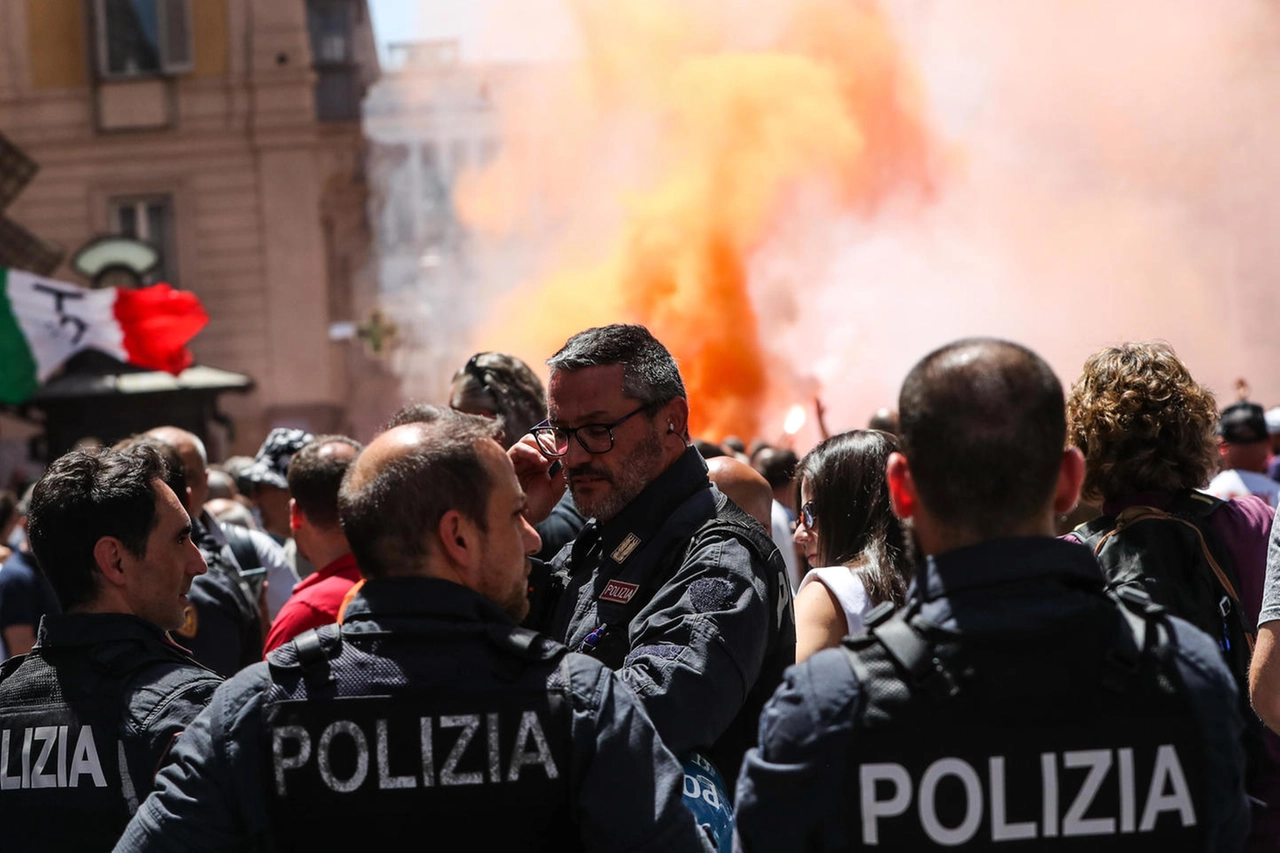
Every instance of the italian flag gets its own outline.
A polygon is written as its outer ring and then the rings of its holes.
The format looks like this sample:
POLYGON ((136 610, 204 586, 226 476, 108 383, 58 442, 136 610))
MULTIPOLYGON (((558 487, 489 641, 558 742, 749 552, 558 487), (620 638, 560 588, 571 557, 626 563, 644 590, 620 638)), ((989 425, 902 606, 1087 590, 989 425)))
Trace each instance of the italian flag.
POLYGON ((209 320, 196 295, 161 284, 135 290, 116 288, 92 290, 13 269, 0 268, 0 403, 17 404, 30 397, 68 358, 84 349, 98 349, 122 361, 143 367, 178 374, 193 362, 186 345, 209 320))

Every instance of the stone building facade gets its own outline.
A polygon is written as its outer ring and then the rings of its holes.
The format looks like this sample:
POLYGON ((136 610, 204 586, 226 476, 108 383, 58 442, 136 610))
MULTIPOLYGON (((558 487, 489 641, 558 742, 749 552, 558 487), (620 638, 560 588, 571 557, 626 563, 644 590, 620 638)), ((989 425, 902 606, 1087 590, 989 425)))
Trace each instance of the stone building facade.
MULTIPOLYGON (((211 321, 191 345, 196 361, 252 375, 257 385, 250 395, 224 397, 223 408, 235 424, 234 436, 214 453, 251 452, 272 425, 300 426, 316 431, 367 432, 384 413, 364 404, 395 385, 357 339, 331 340, 333 324, 359 324, 376 304, 375 268, 371 259, 360 101, 379 71, 365 0, 0 0, 0 130, 38 161, 42 170, 7 212, 27 229, 72 251, 102 233, 125 233, 156 243, 164 256, 156 276, 200 296, 211 321)), ((77 281, 65 265, 54 277, 77 281)))

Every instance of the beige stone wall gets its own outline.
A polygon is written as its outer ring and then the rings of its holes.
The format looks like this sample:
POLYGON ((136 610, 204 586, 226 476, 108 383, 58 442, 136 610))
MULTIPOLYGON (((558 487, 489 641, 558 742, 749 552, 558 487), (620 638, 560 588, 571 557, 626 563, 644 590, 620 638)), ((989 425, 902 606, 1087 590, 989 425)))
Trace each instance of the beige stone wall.
MULTIPOLYGON (((319 124, 314 115, 310 51, 303 0, 193 0, 194 72, 138 82, 104 84, 94 81, 83 0, 0 0, 0 129, 41 163, 41 172, 8 213, 27 228, 72 250, 108 228, 111 197, 169 193, 176 207, 176 284, 200 295, 211 321, 192 346, 197 361, 253 375, 259 386, 249 397, 223 396, 223 408, 239 422, 238 452, 252 451, 270 424, 281 422, 328 430, 348 428, 347 402, 352 396, 347 345, 328 342, 329 322, 359 318, 334 315, 334 288, 344 295, 335 304, 355 309, 352 293, 372 292, 360 165, 363 147, 358 128, 319 124), (159 115, 162 127, 103 130, 103 125, 154 125, 159 115)), ((56 275, 74 281, 76 276, 64 267, 56 275)))

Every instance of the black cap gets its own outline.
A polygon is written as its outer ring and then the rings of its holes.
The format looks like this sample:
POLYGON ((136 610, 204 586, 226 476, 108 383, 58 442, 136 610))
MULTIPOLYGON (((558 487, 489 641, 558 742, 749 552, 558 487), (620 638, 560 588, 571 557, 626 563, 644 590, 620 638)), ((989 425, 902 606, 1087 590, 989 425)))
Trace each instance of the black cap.
POLYGON ((1241 401, 1229 406, 1222 412, 1217 428, 1217 433, 1226 443, 1243 444, 1260 442, 1268 439, 1268 432, 1264 409, 1258 404, 1241 401))
POLYGON ((289 465, 293 455, 314 439, 314 435, 302 429, 275 428, 271 431, 258 452, 252 465, 248 466, 241 474, 241 478, 255 484, 264 484, 283 489, 288 489, 287 476, 289 465))

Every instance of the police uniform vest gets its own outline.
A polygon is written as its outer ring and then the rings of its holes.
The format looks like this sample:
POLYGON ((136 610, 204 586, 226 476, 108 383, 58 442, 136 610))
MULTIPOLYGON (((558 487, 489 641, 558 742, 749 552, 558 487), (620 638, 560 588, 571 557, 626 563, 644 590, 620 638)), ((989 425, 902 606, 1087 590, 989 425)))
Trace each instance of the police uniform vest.
MULTIPOLYGON (((757 564, 771 567, 769 606, 775 617, 770 620, 766 654, 759 676, 737 716, 715 744, 704 745, 701 751, 727 780, 736 780, 743 754, 756 742, 759 715, 789 666, 794 663, 795 625, 791 590, 781 558, 768 532, 722 493, 704 487, 682 502, 649 540, 635 543, 635 556, 627 555, 620 571, 608 578, 596 578, 603 587, 595 597, 598 626, 575 651, 595 657, 613 670, 622 669, 631 650, 629 625, 674 576, 687 559, 705 540, 732 538, 743 544, 757 564)), ((590 563, 597 538, 589 534, 575 543, 565 566, 570 574, 575 573, 575 566, 590 563)), ((567 625, 556 628, 562 637, 567 625)), ((696 600, 701 590, 690 590, 696 600)))
POLYGON ((1071 630, 1042 635, 962 636, 930 624, 919 615, 917 601, 890 617, 888 607, 872 611, 868 632, 844 641, 861 693, 848 770, 848 837, 857 849, 921 850, 942 847, 999 851, 1188 851, 1205 849, 1204 753, 1185 690, 1172 657, 1172 634, 1161 609, 1140 593, 1126 592, 1122 608, 1094 590, 1081 588, 1078 593, 1096 599, 1071 630))
POLYGON ((127 699, 124 691, 134 675, 157 663, 172 662, 193 665, 187 657, 158 643, 118 642, 101 644, 86 656, 81 648, 34 648, 28 655, 8 660, 0 670, 0 811, 0 846, 7 851, 63 849, 83 851, 112 849, 139 803, 150 791, 156 767, 132 766, 120 735, 127 699))
MULTIPOLYGON (((412 837, 428 848, 447 838, 452 846, 499 850, 574 850, 580 847, 570 802, 569 778, 571 771, 570 709, 564 699, 562 667, 565 649, 523 629, 494 624, 483 630, 493 650, 493 672, 476 674, 476 688, 439 691, 410 676, 392 695, 369 695, 365 672, 398 672, 408 655, 421 655, 421 646, 407 647, 401 633, 361 632, 358 640, 343 637, 337 625, 309 631, 267 657, 273 684, 264 705, 269 817, 276 846, 288 849, 393 849, 412 837)), ((425 637, 420 629, 409 640, 425 637)))

